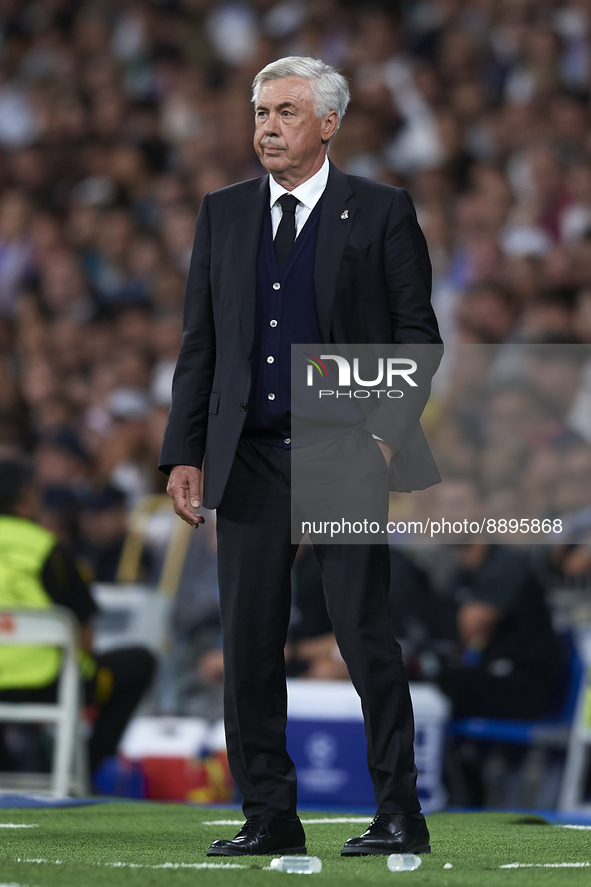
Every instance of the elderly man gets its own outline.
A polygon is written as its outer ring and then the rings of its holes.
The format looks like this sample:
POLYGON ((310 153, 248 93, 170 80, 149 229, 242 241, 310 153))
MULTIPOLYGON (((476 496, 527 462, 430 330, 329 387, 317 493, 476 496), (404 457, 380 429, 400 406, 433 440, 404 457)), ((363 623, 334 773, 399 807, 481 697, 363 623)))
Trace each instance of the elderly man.
MULTIPOLYGON (((159 466, 170 474, 168 491, 180 516, 196 528, 204 519, 190 510, 201 505, 217 509, 219 579, 225 676, 225 723, 230 767, 242 796, 246 823, 234 840, 215 840, 207 854, 212 856, 306 853, 305 835, 296 811, 296 772, 285 747, 286 699, 284 648, 290 612, 290 571, 297 549, 290 533, 290 345, 297 343, 441 343, 430 303, 430 267, 426 246, 407 192, 344 174, 328 161, 327 150, 349 102, 346 80, 323 61, 290 56, 267 65, 254 79, 255 149, 268 175, 206 195, 199 215, 187 287, 183 343, 174 380, 172 405, 159 466)), ((388 606, 389 562, 387 545, 316 544, 314 549, 321 566, 327 603, 336 638, 362 702, 368 740, 368 763, 377 798, 377 814, 367 833, 344 844, 343 855, 430 852, 428 830, 417 798, 413 746, 413 718, 408 685, 388 606)), ((408 490, 437 482, 439 477, 415 417, 414 428, 387 435, 369 420, 353 434, 371 454, 375 471, 387 475, 375 452, 395 469, 396 488, 408 490)))

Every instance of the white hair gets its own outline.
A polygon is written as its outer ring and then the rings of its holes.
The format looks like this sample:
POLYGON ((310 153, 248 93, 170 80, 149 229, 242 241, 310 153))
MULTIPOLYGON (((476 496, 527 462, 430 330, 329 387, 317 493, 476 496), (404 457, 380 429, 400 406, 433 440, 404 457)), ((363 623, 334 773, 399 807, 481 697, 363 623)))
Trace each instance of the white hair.
POLYGON ((350 97, 349 89, 345 77, 338 72, 334 67, 322 61, 308 57, 290 56, 272 62, 265 67, 255 76, 252 86, 252 101, 256 106, 262 85, 268 81, 289 77, 294 77, 309 80, 314 101, 316 116, 323 117, 333 110, 337 112, 338 118, 337 130, 345 113, 350 97))

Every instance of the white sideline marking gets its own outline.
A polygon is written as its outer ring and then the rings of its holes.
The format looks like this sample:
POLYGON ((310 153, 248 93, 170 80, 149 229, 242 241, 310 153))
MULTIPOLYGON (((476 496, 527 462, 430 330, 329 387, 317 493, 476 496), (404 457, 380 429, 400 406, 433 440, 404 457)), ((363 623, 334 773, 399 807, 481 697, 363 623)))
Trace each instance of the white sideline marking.
POLYGON ((103 865, 114 868, 155 869, 190 869, 194 870, 211 869, 245 869, 244 865, 232 863, 195 863, 191 864, 187 863, 167 863, 156 865, 125 863, 116 862, 114 863, 99 863, 96 865, 103 865))
MULTIPOLYGON (((301 819, 302 824, 326 824, 365 823, 370 822, 372 818, 370 815, 366 817, 352 817, 330 818, 301 819)), ((200 824, 213 826, 222 825, 231 825, 236 826, 245 824, 245 820, 216 820, 214 821, 206 821, 200 824)))
MULTIPOLYGON (((25 828, 23 829, 39 827, 38 824, 26 824, 4 823, 0 823, 0 828, 12 829, 16 829, 25 828)), ((4 886, 0 884, 0 887, 4 886)))
POLYGON ((560 827, 569 829, 582 830, 591 830, 591 825, 582 825, 567 824, 563 825, 558 826, 560 827))
MULTIPOLYGON (((99 867, 140 869, 160 870, 165 869, 189 869, 193 870, 212 869, 243 869, 247 866, 232 863, 175 863, 169 862, 157 865, 131 863, 123 862, 91 862, 87 864, 99 867)), ((45 864, 62 865, 71 863, 77 865, 77 860, 71 860, 67 862, 62 860, 54 860, 39 858, 17 858, 14 862, 32 864, 45 864)))
POLYGON ((335 823, 339 824, 352 823, 366 823, 371 822, 373 816, 368 816, 364 817, 351 817, 329 818, 305 819, 301 819, 302 823, 309 824, 328 824, 335 823))
POLYGON ((17 858, 13 861, 20 863, 41 864, 49 864, 62 865, 65 863, 60 860, 51 860, 40 858, 17 858))
POLYGON ((531 868, 537 867, 552 868, 584 868, 591 867, 591 862, 580 862, 570 863, 566 862, 560 863, 530 864, 520 863, 515 863, 503 865, 498 868, 503 869, 531 868))

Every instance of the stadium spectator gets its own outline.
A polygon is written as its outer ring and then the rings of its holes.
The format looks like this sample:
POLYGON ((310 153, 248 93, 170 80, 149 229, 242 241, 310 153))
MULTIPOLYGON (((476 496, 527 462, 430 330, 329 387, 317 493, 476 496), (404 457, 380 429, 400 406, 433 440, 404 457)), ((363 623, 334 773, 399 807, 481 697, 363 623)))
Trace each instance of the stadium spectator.
POLYGON ((212 722, 223 716, 223 667, 217 574, 216 542, 216 525, 213 515, 203 528, 203 534, 191 534, 184 564, 173 606, 170 646, 159 673, 156 692, 156 705, 158 713, 166 715, 185 715, 205 718, 212 722))
POLYGON ((553 700, 560 677, 561 655, 552 628, 543 590, 522 552, 509 547, 472 544, 455 548, 457 568, 448 586, 447 599, 455 614, 455 637, 457 644, 457 657, 438 677, 439 683, 452 700, 454 715, 461 717, 474 716, 536 719, 546 714, 553 700))
MULTIPOLYGON (((89 743, 89 761, 91 772, 95 772, 104 758, 114 754, 126 724, 151 681, 155 664, 152 654, 139 646, 93 655, 91 620, 97 608, 71 554, 55 535, 37 523, 40 505, 32 467, 23 457, 0 461, 0 601, 4 607, 22 606, 46 609, 57 603, 72 610, 80 622, 81 664, 87 703, 93 711, 94 721, 89 743)), ((18 647, 6 647, 1 651, 0 698, 6 701, 51 701, 55 696, 60 663, 59 656, 49 647, 19 652, 18 647)), ((1 769, 28 769, 30 762, 15 761, 0 736, 0 757, 4 757, 1 769)))
MULTIPOLYGON (((79 528, 77 554, 86 571, 95 581, 111 583, 116 581, 117 573, 127 530, 126 496, 120 489, 107 485, 101 489, 86 492, 78 498, 77 506, 79 528)), ((143 576, 149 575, 149 562, 146 549, 141 563, 143 576)))
MULTIPOLYGON (((454 547, 455 570, 447 582, 443 593, 437 596, 437 607, 429 608, 429 617, 439 616, 436 626, 431 621, 434 639, 447 635, 451 647, 440 656, 441 670, 431 676, 451 699, 454 717, 484 717, 535 720, 550 714, 560 706, 558 695, 565 687, 563 652, 553 631, 543 588, 526 554, 512 546, 472 544, 454 547)), ((486 769, 490 755, 495 753, 515 762, 523 761, 523 750, 501 750, 492 746, 458 739, 448 745, 448 774, 453 802, 474 806, 483 806, 490 802, 487 786, 486 769)), ((439 654, 443 649, 440 641, 434 645, 439 654)))

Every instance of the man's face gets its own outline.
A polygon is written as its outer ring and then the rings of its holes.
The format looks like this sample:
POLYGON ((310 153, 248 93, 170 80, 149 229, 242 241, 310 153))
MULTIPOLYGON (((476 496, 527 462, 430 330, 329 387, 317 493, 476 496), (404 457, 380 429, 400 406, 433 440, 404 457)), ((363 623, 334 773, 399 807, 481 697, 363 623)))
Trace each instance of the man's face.
POLYGON ((265 82, 260 90, 255 110, 255 124, 254 147, 264 168, 285 187, 293 188, 319 170, 324 160, 327 142, 336 130, 337 114, 333 111, 321 118, 316 116, 310 81, 295 77, 287 77, 265 82))

